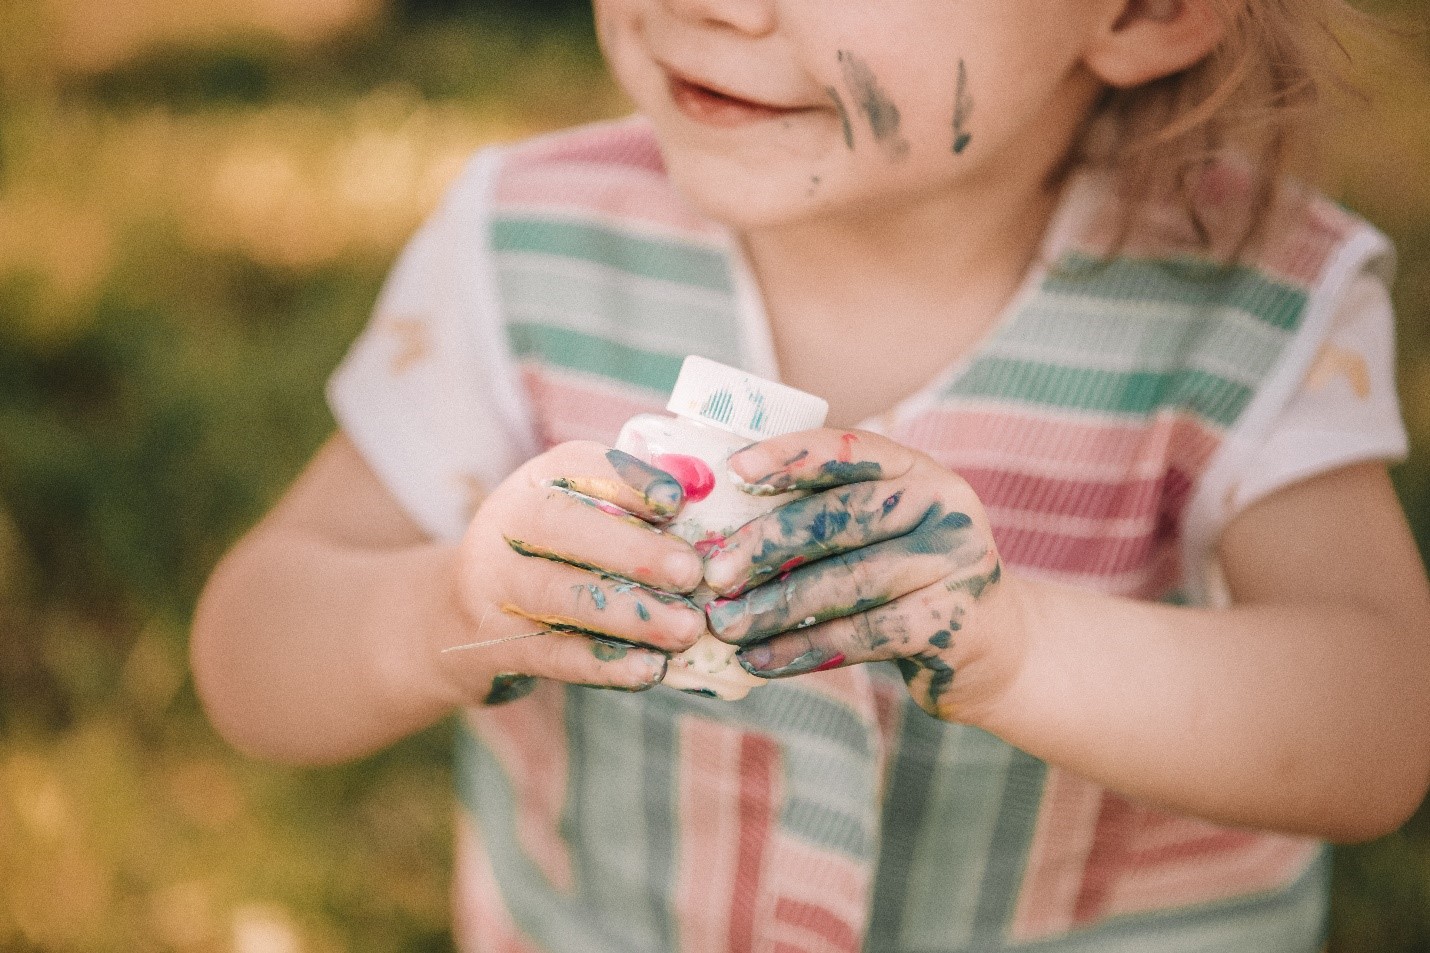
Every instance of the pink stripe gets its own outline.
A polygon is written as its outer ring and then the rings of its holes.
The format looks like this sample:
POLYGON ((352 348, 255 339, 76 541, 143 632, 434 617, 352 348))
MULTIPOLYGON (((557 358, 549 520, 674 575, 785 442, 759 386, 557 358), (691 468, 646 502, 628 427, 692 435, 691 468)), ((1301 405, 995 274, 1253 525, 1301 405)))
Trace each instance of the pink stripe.
POLYGON ((515 165, 524 166, 541 164, 582 163, 631 167, 663 175, 666 167, 647 120, 635 117, 627 120, 591 125, 535 138, 511 148, 509 153, 515 165))
POLYGON ((773 907, 762 901, 765 927, 756 936, 755 953, 769 953, 771 945, 786 942, 807 953, 847 953, 846 937, 861 937, 867 926, 868 902, 872 873, 869 866, 837 852, 818 847, 778 829, 774 834, 771 850, 771 869, 767 876, 766 895, 774 900, 773 907))
POLYGON ((1074 911, 1074 922, 1081 925, 1112 916, 1151 910, 1191 906, 1284 886, 1303 871, 1320 848, 1310 840, 1223 828, 1199 820, 1173 817, 1134 804, 1109 792, 1104 796, 1094 839, 1074 911), (1182 831, 1180 843, 1168 838, 1169 826, 1182 831), (1156 845, 1145 849, 1140 846, 1147 831, 1156 845))
POLYGON ((1167 476, 1118 482, 1096 482, 1054 478, 974 467, 957 471, 973 488, 985 506, 1051 515, 1061 515, 1109 520, 1140 520, 1155 523, 1155 515, 1162 505, 1167 476))
POLYGON ((1011 928, 1014 940, 1029 941, 1065 932, 1074 923, 1074 911, 1091 849, 1100 811, 1102 789, 1080 777, 1055 767, 1050 767, 1045 782, 1043 799, 1011 928))
POLYGON ((1082 883, 1074 905, 1073 918, 1075 924, 1085 924, 1095 921, 1103 915, 1109 894, 1125 863, 1126 842, 1132 837, 1136 821, 1136 809, 1125 799, 1110 793, 1104 793, 1082 883))
POLYGON ((674 197, 663 180, 653 180, 647 171, 623 166, 575 164, 552 168, 515 169, 500 178, 494 195, 501 215, 532 213, 599 221, 604 218, 618 219, 622 227, 645 227, 674 233, 671 237, 709 247, 725 247, 725 233, 717 226, 674 197))
POLYGON ((826 941, 833 949, 855 953, 860 949, 860 937, 846 921, 822 906, 782 898, 776 903, 775 912, 776 918, 788 924, 814 933, 826 941))
POLYGON ((747 732, 741 740, 739 756, 739 815, 741 820, 734 886, 729 914, 730 922, 729 953, 753 953, 760 902, 776 808, 774 787, 779 758, 779 746, 770 738, 747 732))
POLYGON ((568 773, 568 756, 565 741, 563 686, 542 681, 530 697, 517 702, 488 708, 468 709, 467 722, 497 759, 512 785, 518 819, 517 834, 523 851, 553 887, 564 892, 574 890, 574 871, 566 842, 559 830, 565 802, 568 773), (530 744, 532 738, 544 739, 540 746, 530 744))
POLYGON ((916 415, 894 433, 895 439, 919 447, 943 465, 956 469, 963 464, 977 465, 978 454, 994 453, 1009 468, 1036 472, 1053 469, 1063 473, 1088 469, 1126 474, 1153 474, 1173 450, 1188 461, 1206 458, 1220 442, 1221 432, 1196 418, 1163 412, 1151 420, 1127 423, 1106 419, 1091 419, 1063 412, 1023 407, 995 410, 971 408, 934 408, 916 415))
POLYGON ((459 808, 455 821, 455 847, 453 888, 454 910, 453 930, 457 948, 463 953, 540 953, 522 935, 507 911, 489 859, 475 823, 459 808))
POLYGON ((1190 906, 1261 893, 1285 887, 1305 871, 1319 851, 1319 847, 1309 842, 1264 835, 1238 849, 1217 857, 1203 858, 1194 863, 1138 868, 1118 880, 1116 887, 1109 895, 1105 916, 1117 916, 1170 908, 1190 906))
POLYGON ((539 363, 528 361, 521 364, 522 379, 531 402, 533 415, 538 424, 538 436, 545 448, 573 439, 594 440, 609 446, 614 443, 624 422, 637 413, 663 413, 663 400, 629 389, 587 381, 563 374, 539 363))
POLYGON ((740 893, 750 888, 751 862, 764 826, 767 833, 778 806, 778 772, 760 760, 773 752, 760 748, 761 739, 747 749, 745 730, 690 715, 681 717, 678 724, 677 795, 681 810, 674 902, 680 953, 729 953, 736 945, 736 912, 743 903, 745 910, 744 943, 759 935, 752 924, 766 922, 769 914, 758 909, 755 900, 740 893), (763 821, 741 815, 744 808, 758 809, 758 800, 767 801, 763 821), (763 774, 764 794, 759 791, 763 774))

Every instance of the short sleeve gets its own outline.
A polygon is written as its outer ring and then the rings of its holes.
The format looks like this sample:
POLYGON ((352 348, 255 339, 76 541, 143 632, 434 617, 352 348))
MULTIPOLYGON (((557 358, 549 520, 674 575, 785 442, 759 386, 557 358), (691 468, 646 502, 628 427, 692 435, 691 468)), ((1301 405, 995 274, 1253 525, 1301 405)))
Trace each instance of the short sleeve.
POLYGON ((1304 315, 1269 374, 1258 383, 1251 400, 1210 458, 1183 513, 1181 540, 1181 598, 1193 605, 1225 605, 1229 600, 1217 555, 1217 544, 1225 528, 1252 504, 1294 483, 1356 463, 1400 460, 1407 454, 1407 440, 1396 394, 1393 313, 1387 288, 1395 269, 1395 252, 1384 235, 1361 221, 1328 216, 1331 220, 1352 222, 1331 258, 1308 289, 1304 315))
POLYGON ((1303 479, 1360 461, 1400 461, 1407 453, 1407 438, 1398 403, 1394 372, 1395 355, 1393 309, 1385 284, 1375 275, 1365 271, 1352 280, 1334 312, 1326 335, 1300 384, 1238 480, 1228 490, 1229 509, 1235 513, 1275 491, 1303 479))
POLYGON ((454 539, 461 535, 479 498, 534 453, 535 442, 502 324, 487 235, 487 208, 499 154, 491 149, 476 156, 446 195, 441 206, 408 243, 385 282, 369 322, 328 382, 327 399, 337 422, 399 503, 433 538, 454 539))

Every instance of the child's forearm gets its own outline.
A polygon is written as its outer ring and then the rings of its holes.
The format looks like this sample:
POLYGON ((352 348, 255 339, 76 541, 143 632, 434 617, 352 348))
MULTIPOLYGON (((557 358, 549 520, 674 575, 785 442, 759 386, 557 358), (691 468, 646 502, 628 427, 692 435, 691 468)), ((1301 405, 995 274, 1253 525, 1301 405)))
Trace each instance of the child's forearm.
POLYGON ((466 623, 452 591, 452 546, 428 543, 390 549, 365 550, 306 535, 300 527, 260 527, 221 563, 206 589, 196 614, 192 653, 197 686, 214 723, 227 740, 249 754, 291 763, 330 763, 364 755, 435 722, 460 701, 433 671, 430 647, 441 637, 460 644, 466 623))
POLYGON ((1424 613, 1397 616, 1345 607, 1255 605, 1222 611, 1185 609, 1113 598, 1053 585, 1009 579, 1020 591, 1030 634, 1019 676, 992 709, 976 714, 976 722, 1016 746, 1121 792, 1163 807, 1234 824, 1307 832, 1349 841, 1377 836, 1398 827, 1415 809, 1426 790, 1430 714, 1424 613))

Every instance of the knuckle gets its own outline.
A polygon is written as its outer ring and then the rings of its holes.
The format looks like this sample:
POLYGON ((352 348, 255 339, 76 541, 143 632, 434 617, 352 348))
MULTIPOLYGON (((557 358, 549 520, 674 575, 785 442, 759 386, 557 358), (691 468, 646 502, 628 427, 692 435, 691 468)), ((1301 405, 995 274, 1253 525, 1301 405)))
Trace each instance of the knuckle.
POLYGON ((870 559, 856 550, 836 557, 847 575, 855 596, 856 600, 863 600, 874 596, 876 582, 870 559))

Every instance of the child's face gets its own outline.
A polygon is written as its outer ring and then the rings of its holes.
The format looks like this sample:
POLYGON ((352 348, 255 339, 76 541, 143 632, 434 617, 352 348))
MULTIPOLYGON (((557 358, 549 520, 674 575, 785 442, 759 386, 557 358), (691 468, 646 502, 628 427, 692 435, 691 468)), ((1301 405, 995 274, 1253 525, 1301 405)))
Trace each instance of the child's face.
POLYGON ((1098 84, 1080 65, 1081 49, 1099 3, 1087 0, 594 0, 602 46, 618 81, 656 126, 672 175, 685 194, 706 212, 737 227, 778 226, 827 214, 884 212, 973 188, 1040 181, 1061 158, 1096 96, 1098 84))

